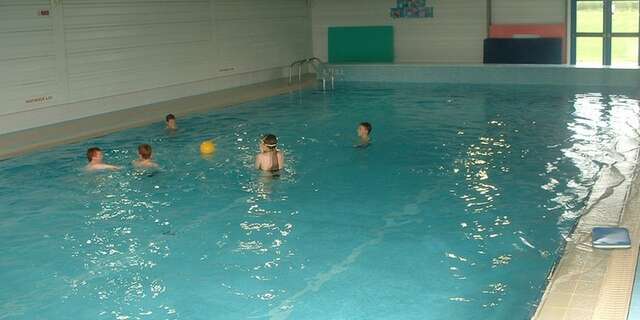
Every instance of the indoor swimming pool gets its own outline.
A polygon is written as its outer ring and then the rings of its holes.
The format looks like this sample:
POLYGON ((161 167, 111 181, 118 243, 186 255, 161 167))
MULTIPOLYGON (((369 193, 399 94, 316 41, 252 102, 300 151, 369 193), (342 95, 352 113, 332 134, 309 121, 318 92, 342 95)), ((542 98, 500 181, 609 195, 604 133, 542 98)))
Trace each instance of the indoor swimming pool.
POLYGON ((167 132, 162 123, 131 129, 82 142, 54 147, 0 162, 0 283, 0 319, 359 319, 473 319, 528 319, 535 311, 553 265, 561 255, 565 239, 581 215, 600 170, 621 160, 615 147, 619 137, 639 137, 637 123, 640 95, 631 89, 532 85, 486 85, 342 82, 332 92, 309 89, 178 119, 179 131, 167 132), (288 164, 280 177, 265 176, 253 168, 259 140, 264 133, 276 133, 288 164), (84 173, 86 149, 94 145, 105 150, 105 161, 125 167, 118 172, 84 173), (130 166, 140 143, 152 145, 160 171, 139 171, 130 166), (367 121, 373 125, 371 146, 355 149, 357 123, 367 121), (214 139, 218 149, 212 157, 201 156, 197 148, 204 139, 214 139))

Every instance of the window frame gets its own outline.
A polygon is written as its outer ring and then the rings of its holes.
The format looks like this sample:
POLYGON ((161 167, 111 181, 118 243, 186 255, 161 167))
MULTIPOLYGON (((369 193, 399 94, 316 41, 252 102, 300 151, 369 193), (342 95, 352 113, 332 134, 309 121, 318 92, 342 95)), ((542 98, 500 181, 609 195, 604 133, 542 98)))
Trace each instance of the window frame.
MULTIPOLYGON (((640 66, 640 29, 636 32, 612 32, 612 11, 613 3, 617 1, 629 1, 627 0, 571 0, 571 13, 570 17, 571 33, 571 39, 570 62, 572 65, 576 65, 577 53, 577 37, 594 37, 603 39, 602 66, 611 66, 611 61, 612 39, 616 37, 627 37, 636 38, 638 43, 638 66, 640 66), (577 32, 577 6, 578 2, 599 2, 603 3, 603 25, 602 32, 577 32)), ((638 6, 639 14, 639 27, 640 25, 640 5, 638 6)))

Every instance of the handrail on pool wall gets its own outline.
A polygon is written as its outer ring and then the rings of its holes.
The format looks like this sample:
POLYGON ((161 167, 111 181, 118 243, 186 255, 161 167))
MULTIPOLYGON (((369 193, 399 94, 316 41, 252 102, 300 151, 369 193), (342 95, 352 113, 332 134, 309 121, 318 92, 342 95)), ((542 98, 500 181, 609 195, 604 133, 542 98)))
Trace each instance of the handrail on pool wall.
POLYGON ((292 62, 289 67, 289 80, 288 82, 290 86, 293 82, 292 77, 293 70, 297 65, 298 69, 298 81, 301 82, 302 71, 302 67, 307 64, 310 64, 314 69, 316 73, 322 81, 322 85, 323 91, 326 90, 326 82, 328 77, 331 82, 331 87, 333 90, 334 86, 335 78, 333 70, 325 67, 327 64, 317 57, 311 57, 309 58, 303 59, 292 62))

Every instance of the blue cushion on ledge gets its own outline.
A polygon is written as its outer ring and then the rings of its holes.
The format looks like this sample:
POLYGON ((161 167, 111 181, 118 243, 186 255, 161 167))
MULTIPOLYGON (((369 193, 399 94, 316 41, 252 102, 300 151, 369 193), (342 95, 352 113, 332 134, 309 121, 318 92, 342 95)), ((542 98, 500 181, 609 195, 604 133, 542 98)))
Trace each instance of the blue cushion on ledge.
POLYGON ((592 243, 593 247, 598 248, 630 248, 630 243, 631 245, 629 234, 627 228, 611 227, 596 227, 592 229, 592 243))

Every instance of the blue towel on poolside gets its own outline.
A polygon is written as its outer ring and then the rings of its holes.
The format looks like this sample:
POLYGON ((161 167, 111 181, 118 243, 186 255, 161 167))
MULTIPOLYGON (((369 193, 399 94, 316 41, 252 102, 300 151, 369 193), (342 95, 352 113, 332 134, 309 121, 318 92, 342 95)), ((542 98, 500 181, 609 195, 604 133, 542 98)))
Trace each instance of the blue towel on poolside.
POLYGON ((630 248, 631 243, 628 231, 626 228, 612 227, 596 227, 592 229, 592 243, 593 247, 598 248, 630 248))

